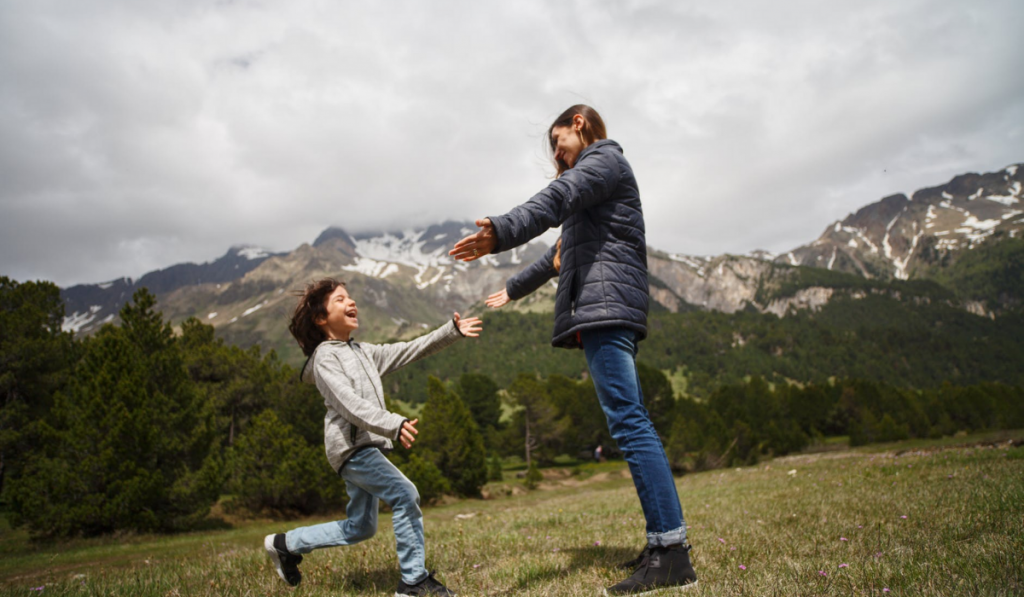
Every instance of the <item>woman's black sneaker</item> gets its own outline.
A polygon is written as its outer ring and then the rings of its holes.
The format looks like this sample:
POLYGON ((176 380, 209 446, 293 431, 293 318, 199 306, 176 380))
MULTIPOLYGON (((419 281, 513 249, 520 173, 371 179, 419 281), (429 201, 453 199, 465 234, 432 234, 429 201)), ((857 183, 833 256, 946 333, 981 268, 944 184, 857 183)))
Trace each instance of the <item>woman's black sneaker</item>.
POLYGON ((650 547, 640 564, 630 577, 605 591, 605 595, 638 595, 658 590, 673 588, 677 590, 688 589, 697 586, 697 577, 689 559, 690 546, 684 546, 680 544, 666 547, 650 547))
POLYGON ((434 578, 432 571, 424 579, 417 583, 412 585, 408 585, 400 580, 394 597, 421 596, 457 597, 457 594, 447 588, 434 578))
POLYGON ((304 558, 300 555, 290 553, 287 549, 284 534, 266 535, 264 543, 265 549, 279 576, 287 583, 292 586, 296 586, 301 582, 302 576, 297 566, 304 558))
POLYGON ((649 554, 650 546, 646 545, 637 557, 629 561, 621 563, 615 566, 618 569, 634 571, 640 566, 644 558, 649 554))

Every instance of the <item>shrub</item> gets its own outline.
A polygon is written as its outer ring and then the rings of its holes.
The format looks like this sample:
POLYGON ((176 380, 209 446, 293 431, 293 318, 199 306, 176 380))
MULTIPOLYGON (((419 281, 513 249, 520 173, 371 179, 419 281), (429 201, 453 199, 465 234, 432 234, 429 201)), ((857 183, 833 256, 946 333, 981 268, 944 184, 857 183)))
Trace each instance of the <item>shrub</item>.
POLYGON ((330 467, 324 456, 322 447, 309 444, 289 425, 283 423, 274 411, 266 410, 252 419, 248 427, 229 451, 228 466, 230 477, 228 488, 234 495, 233 505, 255 512, 270 511, 279 513, 294 512, 309 514, 344 504, 343 482, 330 467))

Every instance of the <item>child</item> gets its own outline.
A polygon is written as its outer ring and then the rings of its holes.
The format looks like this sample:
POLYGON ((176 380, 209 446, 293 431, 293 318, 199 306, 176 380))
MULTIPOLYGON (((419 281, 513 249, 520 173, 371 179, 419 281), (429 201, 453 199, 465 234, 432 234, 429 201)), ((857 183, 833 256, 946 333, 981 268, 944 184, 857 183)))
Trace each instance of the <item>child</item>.
POLYGON ((346 520, 298 528, 283 534, 267 535, 264 546, 281 579, 294 587, 302 580, 298 566, 304 554, 319 548, 356 544, 376 534, 378 499, 391 506, 401 577, 395 596, 432 595, 455 596, 425 569, 424 533, 417 489, 384 455, 398 439, 407 450, 415 440, 417 420, 410 420, 385 410, 381 377, 421 358, 437 352, 465 336, 477 337, 482 328, 479 318, 460 319, 459 314, 435 331, 409 342, 381 345, 356 343, 349 335, 359 327, 356 301, 350 297, 343 282, 325 278, 307 286, 295 310, 289 329, 308 358, 301 375, 304 381, 316 384, 328 408, 325 418, 325 442, 328 461, 345 481, 349 500, 346 520))

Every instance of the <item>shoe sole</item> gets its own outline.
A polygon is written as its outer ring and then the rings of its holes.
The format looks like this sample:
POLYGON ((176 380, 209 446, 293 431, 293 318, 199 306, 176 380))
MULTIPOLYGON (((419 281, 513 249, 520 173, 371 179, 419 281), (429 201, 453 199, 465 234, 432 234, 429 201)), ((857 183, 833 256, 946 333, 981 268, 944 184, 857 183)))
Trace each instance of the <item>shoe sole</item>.
MULTIPOLYGON (((659 587, 640 592, 617 594, 614 595, 626 595, 631 596, 646 595, 661 592, 679 592, 688 590, 694 588, 698 585, 698 581, 695 580, 694 582, 683 585, 679 585, 659 587)), ((606 597, 615 597, 606 590, 608 589, 604 589, 603 594, 606 597)))
POLYGON ((279 554, 273 544, 275 534, 265 536, 264 546, 269 558, 271 561, 279 577, 290 586, 296 586, 288 581, 283 570, 283 566, 279 554))

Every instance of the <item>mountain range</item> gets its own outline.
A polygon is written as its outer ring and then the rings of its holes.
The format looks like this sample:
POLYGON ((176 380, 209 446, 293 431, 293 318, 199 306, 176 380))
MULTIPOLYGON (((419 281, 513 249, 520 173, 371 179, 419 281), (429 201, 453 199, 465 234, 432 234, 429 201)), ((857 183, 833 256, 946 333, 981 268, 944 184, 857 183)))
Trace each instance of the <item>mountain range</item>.
MULTIPOLYGON (((697 256, 667 253, 649 246, 652 309, 675 312, 702 309, 731 313, 750 309, 784 316, 794 309, 818 309, 839 294, 856 297, 868 292, 906 293, 885 285, 891 280, 933 281, 951 292, 946 299, 978 315, 992 316, 1021 305, 1020 282, 998 282, 995 291, 977 281, 978 266, 962 264, 981 260, 992 270, 992 247, 1024 237, 1023 169, 1019 163, 993 173, 960 175, 942 185, 887 197, 829 225, 816 240, 779 255, 757 250, 745 255, 697 256)), ((295 293, 313 279, 331 275, 346 280, 360 306, 360 337, 369 340, 413 337, 440 323, 455 310, 483 311, 482 298, 504 286, 504 281, 538 258, 548 246, 540 239, 511 251, 466 264, 452 261, 446 251, 460 238, 476 229, 471 223, 450 221, 423 228, 354 235, 334 226, 323 231, 314 242, 281 254, 250 246, 233 246, 223 257, 204 264, 187 263, 148 273, 135 281, 127 278, 61 289, 66 308, 65 329, 89 335, 105 323, 116 322, 118 311, 137 289, 146 287, 157 296, 164 315, 176 323, 192 316, 212 325, 229 342, 275 348, 288 361, 301 359, 286 329, 295 293)), ((550 311, 553 307, 554 283, 510 306, 515 311, 550 311)))

